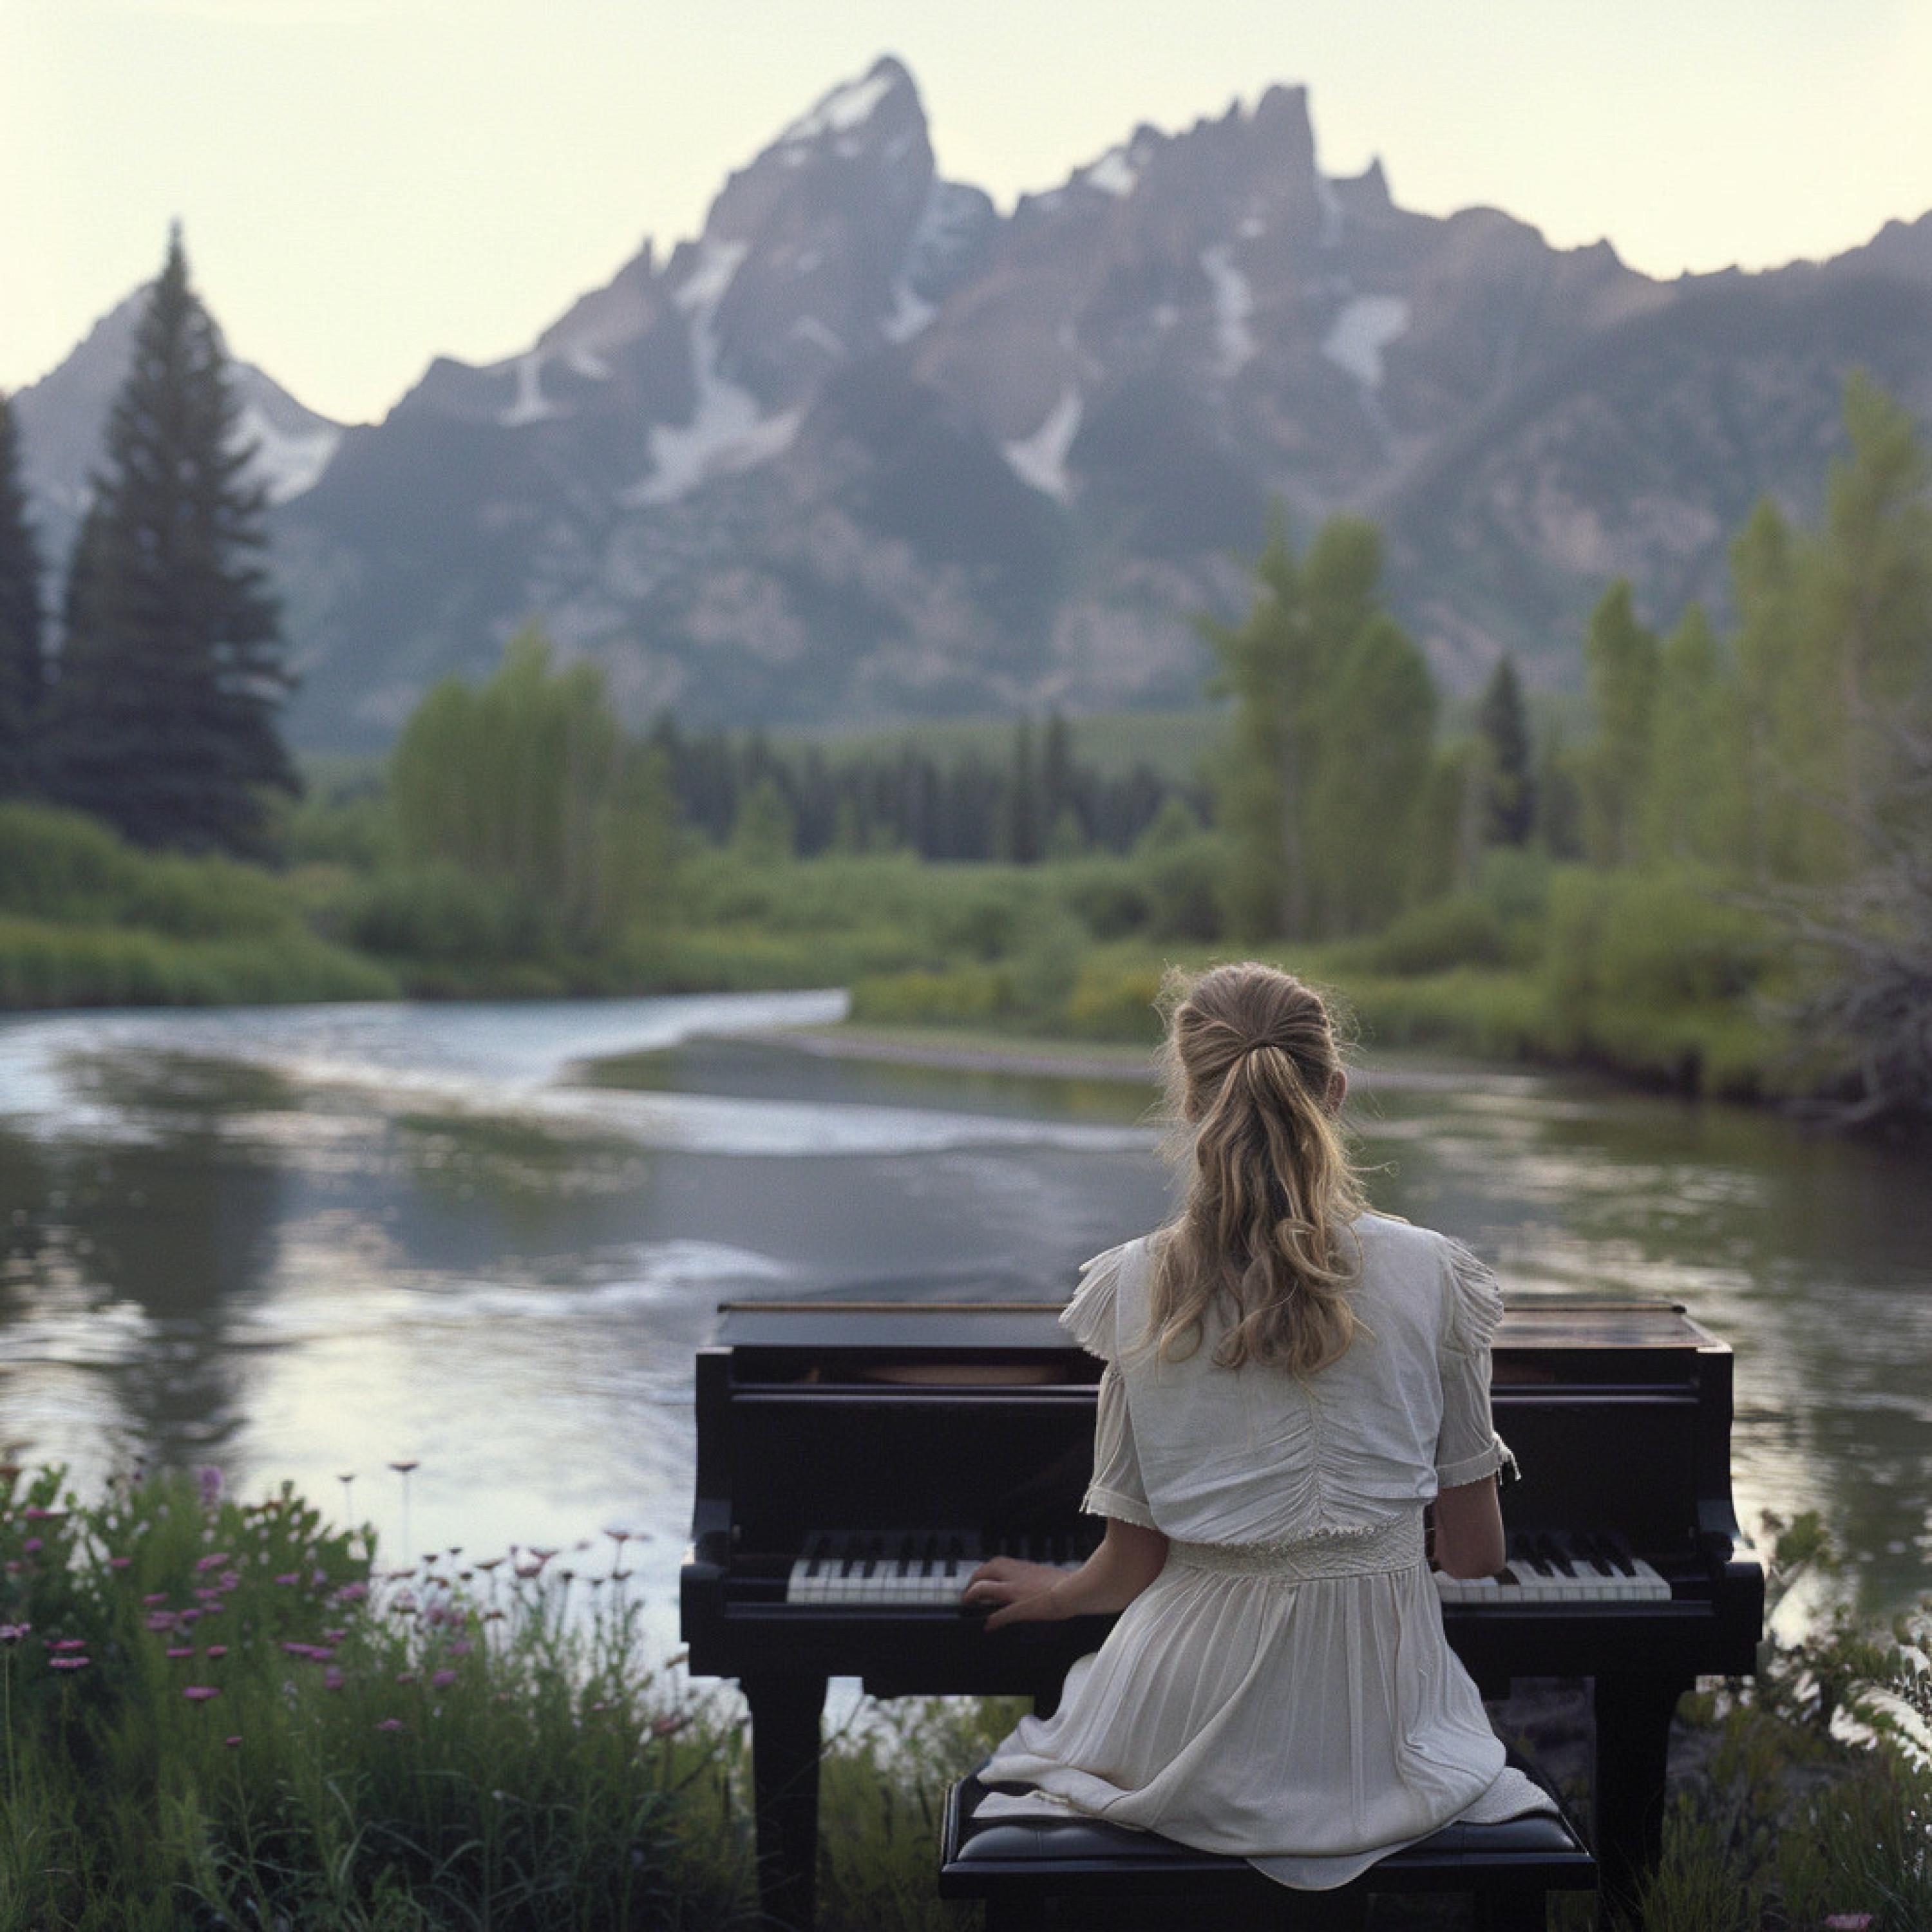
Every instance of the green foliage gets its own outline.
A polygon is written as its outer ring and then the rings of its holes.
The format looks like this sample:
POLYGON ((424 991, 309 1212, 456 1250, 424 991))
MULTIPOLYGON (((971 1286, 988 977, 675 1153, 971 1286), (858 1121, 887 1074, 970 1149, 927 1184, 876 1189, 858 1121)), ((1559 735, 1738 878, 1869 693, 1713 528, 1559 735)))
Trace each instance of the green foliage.
POLYGON ((62 1492, 58 1471, 1 1477, 0 1670, 7 1705, 0 1821, 0 1902, 12 1923, 69 1926, 313 1924, 354 1928, 470 1924, 517 1928, 710 1926, 734 1916, 745 1872, 724 1791, 739 1774, 734 1740, 681 1694, 668 1695, 640 1652, 638 1604, 612 1580, 588 1617, 572 1611, 572 1580, 527 1558, 515 1574, 444 1564, 389 1592, 371 1583, 370 1532, 332 1528, 289 1488, 248 1504, 221 1497, 214 1472, 116 1484, 93 1504, 62 1492))
MULTIPOLYGON (((731 845, 734 855, 746 864, 758 868, 782 865, 794 856, 796 832, 794 815, 776 780, 768 776, 754 787, 742 801, 732 831, 731 845)), ((850 843, 854 850, 859 842, 855 833, 850 843)))
POLYGON ((1628 866, 1640 856, 1642 807, 1652 772, 1659 654, 1657 636, 1637 621, 1628 580, 1620 579, 1606 591, 1592 614, 1585 642, 1586 667, 1597 730, 1581 767, 1588 848, 1593 860, 1602 866, 1628 866))
POLYGON ((130 370, 108 419, 103 466, 70 566, 59 674, 51 706, 51 788, 62 801, 99 815, 142 844, 258 851, 266 818, 262 789, 295 791, 297 781, 276 729, 275 712, 292 682, 283 663, 278 610, 262 561, 266 494, 244 476, 254 452, 234 447, 242 409, 230 380, 220 332, 191 287, 178 226, 137 324, 130 370))
POLYGON ((654 909, 668 883, 671 809, 662 764, 654 752, 626 745, 606 698, 601 672, 584 664, 552 674, 549 644, 533 630, 511 641, 495 677, 478 690, 449 679, 432 690, 407 724, 392 758, 388 782, 391 807, 404 855, 419 864, 455 867, 486 891, 508 892, 520 903, 522 927, 554 929, 563 946, 591 953, 612 947, 654 909))
POLYGON ((1568 868, 1554 875, 1544 970, 1555 1048, 1563 1054, 1595 1059, 1696 1092, 1750 1093, 1776 1052, 1768 1026, 1751 1010, 1776 958, 1772 935, 1762 917, 1717 898, 1706 880, 1689 873, 1650 874, 1568 868))
POLYGON ((1373 939, 1348 947, 1346 956, 1372 974, 1414 977, 1462 966, 1498 967, 1509 962, 1509 940, 1502 920, 1487 899, 1472 892, 1424 903, 1396 917, 1373 939))
POLYGON ((1741 696, 1719 641, 1700 606, 1693 604, 1660 648, 1652 762, 1642 806, 1641 849, 1652 860, 1723 868, 1741 866, 1749 842, 1748 729, 1741 696))
POLYGON ((1418 652, 1378 604, 1381 545, 1375 526, 1351 518, 1333 519, 1298 560, 1278 514, 1256 568, 1256 601, 1239 627, 1204 622, 1202 633, 1220 662, 1214 690, 1234 700, 1231 747, 1220 769, 1216 820, 1231 848, 1225 884, 1228 927, 1243 939, 1360 929, 1390 914, 1399 903, 1411 823, 1426 784, 1436 697, 1418 652))
POLYGON ((1535 820, 1535 787, 1532 768, 1532 748, 1520 680, 1513 658, 1506 652, 1498 661, 1478 704, 1477 731, 1487 754, 1488 776, 1484 835, 1485 842, 1518 847, 1526 842, 1535 820))

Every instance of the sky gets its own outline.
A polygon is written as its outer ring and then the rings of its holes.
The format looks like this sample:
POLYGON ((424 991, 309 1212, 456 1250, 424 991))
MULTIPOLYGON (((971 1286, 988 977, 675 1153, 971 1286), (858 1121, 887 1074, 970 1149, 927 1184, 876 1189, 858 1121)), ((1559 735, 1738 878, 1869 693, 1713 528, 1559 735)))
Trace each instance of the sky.
POLYGON ((698 230, 718 188, 820 94, 893 52, 920 82, 941 170, 986 188, 1000 204, 1055 184, 1144 122, 1174 131, 1283 81, 1307 85, 1322 165, 1345 175, 1381 156, 1400 203, 1432 214, 1487 203, 1533 223, 1562 247, 1608 238, 1631 265, 1657 276, 1832 255, 1932 206, 1932 4, 1917 0, 0 0, 0 390, 24 386, 62 360, 94 320, 159 267, 170 219, 181 218, 196 282, 237 354, 259 363, 305 404, 344 421, 380 418, 440 352, 484 363, 514 352, 653 237, 661 253, 698 230))

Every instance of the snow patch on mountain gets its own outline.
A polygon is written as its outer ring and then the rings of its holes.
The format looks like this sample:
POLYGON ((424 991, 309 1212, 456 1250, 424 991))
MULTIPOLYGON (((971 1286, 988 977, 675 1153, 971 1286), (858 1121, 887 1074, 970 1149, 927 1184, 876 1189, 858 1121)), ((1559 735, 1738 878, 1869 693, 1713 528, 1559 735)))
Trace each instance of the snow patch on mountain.
POLYGON ((1070 482, 1064 465, 1082 418, 1082 401, 1078 388, 1069 385, 1030 436, 1003 446, 1003 454, 1016 474, 1031 487, 1064 502, 1070 496, 1070 482))
MULTIPOLYGON (((302 494, 317 482, 340 442, 343 431, 332 424, 292 432, 278 427, 254 400, 246 402, 237 420, 232 447, 256 446, 249 476, 265 487, 271 504, 281 504, 302 494)), ((79 508, 84 509, 89 492, 82 492, 79 508)))
POLYGON ((1117 147, 1109 150, 1076 176, 1077 179, 1119 199, 1130 196, 1138 179, 1138 173, 1124 148, 1117 147))
POLYGON ((1387 296, 1354 296, 1340 311, 1322 344, 1322 352, 1368 390, 1378 389, 1382 379, 1382 352, 1406 331, 1410 310, 1405 299, 1387 296))
POLYGON ((624 494, 626 506, 654 507, 679 500, 714 477, 748 469, 778 455, 790 446, 806 413, 802 406, 770 418, 761 416, 756 397, 719 374, 715 323, 717 310, 748 252, 746 244, 706 240, 698 262, 673 299, 688 315, 695 402, 691 421, 683 426, 654 424, 649 434, 652 474, 624 494))
POLYGON ((550 401, 542 394, 541 378, 542 352, 531 350, 517 359, 516 369, 516 392, 512 403, 498 415, 499 425, 508 428, 518 428, 567 413, 561 406, 550 401))
POLYGON ((1198 259, 1212 289, 1218 357, 1217 373, 1224 377, 1232 376, 1254 357, 1257 346, 1249 323, 1254 305, 1252 291, 1245 276, 1233 264, 1232 245, 1222 242, 1203 249, 1198 259))
POLYGON ((886 340, 896 344, 909 341, 928 326, 938 312, 936 305, 917 296, 903 279, 895 282, 892 288, 893 309, 880 322, 880 330, 886 340))
POLYGON ((814 109, 789 125, 779 137, 781 143, 792 144, 812 140, 829 133, 844 134, 865 124, 894 86, 896 77, 892 73, 876 71, 862 80, 841 86, 824 97, 814 109))
POLYGON ((788 334, 820 347, 836 359, 844 359, 848 353, 845 344, 838 335, 819 318, 808 314, 799 316, 792 324, 788 334))

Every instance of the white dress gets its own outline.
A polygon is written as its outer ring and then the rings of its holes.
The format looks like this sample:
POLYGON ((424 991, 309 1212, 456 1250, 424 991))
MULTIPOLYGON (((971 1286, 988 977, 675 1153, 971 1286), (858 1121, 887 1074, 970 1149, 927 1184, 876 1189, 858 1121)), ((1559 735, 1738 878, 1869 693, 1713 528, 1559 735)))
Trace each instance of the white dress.
POLYGON ((1306 1380, 1253 1364, 1235 1372, 1214 1366, 1215 1329, 1186 1361, 1162 1360, 1144 1346, 1151 1261, 1144 1240, 1096 1256, 1060 1321, 1082 1347, 1104 1360, 1088 1512, 1160 1529, 1171 1540, 1166 1568, 1121 1615, 1100 1650, 1072 1666, 1054 1716, 1023 1720, 980 1774, 983 1783, 1030 1788, 987 1796, 980 1819, 1082 1814, 1250 1861, 1284 1885, 1321 1890, 1347 1883, 1378 1858, 1456 1821, 1490 1822, 1551 1807, 1544 1792, 1506 1762, 1473 1682, 1448 1646, 1422 1543, 1422 1508, 1438 1490, 1490 1476, 1510 1459, 1490 1422, 1489 1344, 1503 1305, 1496 1279, 1465 1250, 1436 1234, 1372 1214, 1358 1222, 1364 1265, 1352 1294, 1358 1334, 1342 1359, 1306 1380))

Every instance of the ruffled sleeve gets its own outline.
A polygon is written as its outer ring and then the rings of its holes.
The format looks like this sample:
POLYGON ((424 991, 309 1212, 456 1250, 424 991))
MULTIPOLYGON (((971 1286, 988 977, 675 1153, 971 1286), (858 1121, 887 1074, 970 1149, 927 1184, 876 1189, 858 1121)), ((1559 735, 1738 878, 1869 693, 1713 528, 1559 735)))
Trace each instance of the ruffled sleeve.
POLYGON ((1120 1352, 1117 1335, 1116 1301, 1123 1263, 1132 1243, 1106 1250, 1082 1264, 1082 1280, 1058 1318, 1059 1325, 1083 1350, 1110 1364, 1118 1360, 1120 1352))
POLYGON ((1134 1437, 1126 1388, 1118 1369, 1110 1363, 1102 1373, 1097 1400, 1093 1479, 1082 1502, 1083 1513, 1122 1520, 1150 1528, 1156 1528, 1146 1494, 1134 1437))
POLYGON ((1444 1402, 1435 1459, 1438 1488, 1450 1488, 1474 1483, 1506 1468, 1512 1477, 1516 1474, 1515 1458, 1492 1428, 1490 1397, 1492 1342, 1503 1312, 1502 1292, 1494 1274, 1468 1249, 1454 1241, 1444 1241, 1446 1306, 1438 1354, 1444 1402))

